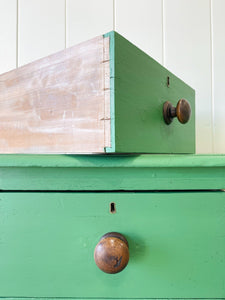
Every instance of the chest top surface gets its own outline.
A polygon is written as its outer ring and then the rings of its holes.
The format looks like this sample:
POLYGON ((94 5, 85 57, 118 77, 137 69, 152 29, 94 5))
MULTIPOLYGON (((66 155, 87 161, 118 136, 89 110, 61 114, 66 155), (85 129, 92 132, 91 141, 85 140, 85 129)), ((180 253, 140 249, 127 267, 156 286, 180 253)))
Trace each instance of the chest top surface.
POLYGON ((225 155, 149 155, 144 155, 74 155, 0 155, 0 190, 47 190, 51 191, 58 190, 120 190, 202 190, 225 189, 225 155))

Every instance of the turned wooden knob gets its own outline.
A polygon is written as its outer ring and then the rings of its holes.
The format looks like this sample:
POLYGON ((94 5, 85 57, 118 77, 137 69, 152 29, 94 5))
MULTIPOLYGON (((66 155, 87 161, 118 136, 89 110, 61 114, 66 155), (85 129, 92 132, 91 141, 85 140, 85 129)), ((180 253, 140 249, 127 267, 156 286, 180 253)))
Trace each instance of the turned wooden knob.
POLYGON ((121 271, 127 266, 129 259, 129 248, 128 243, 126 239, 122 234, 115 232, 111 232, 102 236, 98 244, 96 245, 94 253, 94 257, 96 265, 104 272, 112 274, 117 273, 121 271))
POLYGON ((164 103, 163 110, 163 114, 164 120, 166 124, 170 124, 175 116, 176 117, 177 117, 180 123, 184 124, 188 122, 190 118, 191 114, 191 107, 188 101, 184 99, 180 99, 178 102, 176 107, 172 107, 174 106, 168 101, 164 103))

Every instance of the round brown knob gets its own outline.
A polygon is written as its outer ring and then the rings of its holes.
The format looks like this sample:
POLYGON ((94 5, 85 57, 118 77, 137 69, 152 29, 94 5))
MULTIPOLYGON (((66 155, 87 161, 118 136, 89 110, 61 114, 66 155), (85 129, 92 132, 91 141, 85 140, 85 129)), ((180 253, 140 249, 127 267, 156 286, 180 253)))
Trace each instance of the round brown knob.
POLYGON ((184 124, 187 123, 190 118, 191 114, 191 107, 188 101, 184 99, 180 99, 178 102, 176 107, 172 107, 174 106, 168 101, 164 103, 163 110, 163 114, 164 120, 166 124, 170 124, 175 116, 176 117, 177 117, 180 123, 184 124))
POLYGON ((104 272, 112 274, 117 273, 121 271, 127 266, 129 259, 129 248, 128 243, 126 239, 122 234, 115 232, 111 232, 102 236, 98 244, 96 245, 94 253, 94 258, 97 266, 104 272))

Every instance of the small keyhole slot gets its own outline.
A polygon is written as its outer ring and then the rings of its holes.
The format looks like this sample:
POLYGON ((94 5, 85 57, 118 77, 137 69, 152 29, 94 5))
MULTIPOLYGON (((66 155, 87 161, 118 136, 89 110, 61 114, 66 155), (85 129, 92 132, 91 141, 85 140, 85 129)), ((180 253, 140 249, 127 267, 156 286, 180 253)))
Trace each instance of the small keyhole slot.
POLYGON ((171 86, 170 85, 170 78, 171 77, 167 76, 167 87, 171 86))
POLYGON ((116 206, 114 202, 111 202, 110 205, 110 213, 114 214, 115 212, 116 214, 116 206))

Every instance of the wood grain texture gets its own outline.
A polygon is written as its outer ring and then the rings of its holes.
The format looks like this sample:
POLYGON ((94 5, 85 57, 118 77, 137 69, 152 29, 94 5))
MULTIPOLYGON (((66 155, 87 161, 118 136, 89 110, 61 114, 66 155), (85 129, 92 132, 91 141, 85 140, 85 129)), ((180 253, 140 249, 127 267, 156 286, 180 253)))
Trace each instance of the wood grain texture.
POLYGON ((110 32, 104 35, 104 37, 109 40, 109 60, 110 58, 109 65, 109 78, 110 78, 109 82, 110 88, 109 92, 110 102, 110 107, 109 111, 110 115, 107 117, 110 117, 110 131, 111 141, 110 146, 109 146, 105 148, 105 152, 115 152, 115 43, 114 34, 110 32))
POLYGON ((104 90, 105 106, 105 110, 104 115, 105 113, 104 122, 104 135, 105 133, 104 139, 105 139, 104 143, 105 147, 111 147, 111 128, 110 109, 110 90, 111 92, 110 83, 110 44, 109 37, 105 37, 103 41, 104 41, 104 51, 103 55, 104 73, 105 78, 104 85, 104 90))
POLYGON ((0 0, 0 74, 8 71, 12 69, 16 68, 17 60, 17 0, 0 0))
POLYGON ((129 260, 129 246, 127 241, 125 237, 119 233, 111 232, 104 235, 96 246, 95 248, 94 255, 95 262, 99 269, 106 273, 113 274, 121 272, 127 265, 129 260))
POLYGON ((103 36, 99 37, 62 51, 7 73, 0 76, 0 152, 5 153, 59 153, 104 152, 105 142, 105 108, 105 73, 107 68, 107 64, 103 63, 104 55, 104 45, 103 36))
POLYGON ((65 48, 65 0, 18 0, 18 65, 21 66, 28 63, 61 50, 65 48))
MULTIPOLYGON (((191 84, 197 91, 197 151, 212 153, 214 145, 214 153, 225 153, 224 147, 223 130, 224 126, 223 117, 223 83, 223 71, 224 27, 222 19, 224 0, 212 0, 212 25, 213 29, 212 42, 214 64, 211 69, 209 48, 211 44, 210 37, 210 1, 206 0, 201 1, 147 0, 136 1, 122 0, 115 0, 115 26, 118 31, 124 34, 132 41, 136 43, 145 51, 161 62, 163 46, 165 41, 165 64, 180 77, 191 84), (214 100, 211 104, 215 107, 210 108, 210 72, 214 72, 213 77, 214 85, 213 94, 214 100), (203 113, 201 109, 202 103, 207 103, 207 108, 203 113), (212 127, 209 123, 209 117, 214 114, 215 123, 212 119, 212 127), (214 134, 212 141, 210 132, 212 128, 214 134), (162 36, 162 26, 165 30, 163 40, 162 36)), ((113 0, 86 0, 82 1, 68 0, 18 0, 18 25, 17 23, 16 0, 0 0, 0 74, 16 67, 17 56, 16 51, 17 37, 16 30, 19 34, 19 66, 38 58, 62 49, 65 45, 70 46, 81 41, 112 29, 113 25, 113 0), (65 10, 65 1, 67 5, 65 10)))
POLYGON ((214 153, 225 153, 225 88, 224 90, 225 77, 225 21, 224 15, 225 9, 225 0, 212 0, 212 43, 213 79, 213 112, 214 116, 213 120, 214 122, 213 126, 214 130, 214 153))
POLYGON ((211 79, 210 26, 210 0, 164 0, 164 17, 165 39, 165 67, 168 68, 184 81, 189 83, 196 91, 196 149, 197 153, 212 153, 212 122, 211 111, 212 101, 211 96, 212 92, 211 83, 211 79))
MULTIPOLYGON (((123 298, 185 299, 220 298, 225 298, 224 283, 225 256, 224 247, 225 243, 224 192, 200 192, 114 193, 14 193, 1 193, 0 209, 1 213, 0 224, 0 297, 14 297, 57 298, 93 298, 97 299, 110 298, 123 298), (100 236, 109 231, 118 231, 127 238, 129 244, 130 260, 127 266, 121 273, 113 275, 103 273, 97 267, 94 261, 93 252, 100 236), (117 206, 117 213, 110 214, 108 204, 113 201, 117 206)), ((168 172, 167 180, 171 179, 168 172)))

